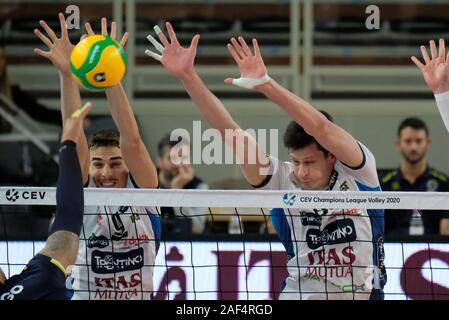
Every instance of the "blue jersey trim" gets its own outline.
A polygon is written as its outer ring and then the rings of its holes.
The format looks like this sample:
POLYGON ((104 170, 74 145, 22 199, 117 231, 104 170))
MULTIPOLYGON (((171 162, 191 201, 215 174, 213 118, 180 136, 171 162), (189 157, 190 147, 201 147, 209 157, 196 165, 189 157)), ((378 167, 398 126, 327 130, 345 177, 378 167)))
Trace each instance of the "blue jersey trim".
POLYGON ((157 254, 160 246, 161 236, 161 228, 162 230, 161 224, 161 220, 159 215, 151 213, 151 212, 145 209, 147 213, 151 223, 155 239, 156 254, 157 254))
MULTIPOLYGON (((380 288, 374 288, 370 298, 375 299, 383 298, 383 289, 387 281, 387 276, 384 264, 384 244, 383 246, 384 238, 384 209, 367 209, 367 212, 370 219, 371 230, 372 234, 373 256, 373 264, 379 267, 380 271, 380 277, 379 282, 380 288)), ((355 181, 360 191, 381 191, 381 187, 370 187, 363 184, 357 181, 355 181)))
POLYGON ((290 227, 287 220, 284 209, 278 208, 272 208, 269 212, 272 224, 278 236, 282 242, 285 248, 290 259, 295 256, 292 239, 290 227))

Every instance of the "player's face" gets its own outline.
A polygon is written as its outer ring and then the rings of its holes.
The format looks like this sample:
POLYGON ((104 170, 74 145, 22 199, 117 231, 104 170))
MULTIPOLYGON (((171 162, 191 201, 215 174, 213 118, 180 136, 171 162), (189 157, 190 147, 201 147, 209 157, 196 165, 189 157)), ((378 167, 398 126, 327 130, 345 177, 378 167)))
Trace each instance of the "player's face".
POLYGON ((402 129, 399 137, 396 142, 397 147, 406 161, 411 164, 415 164, 421 161, 425 156, 426 152, 429 147, 431 143, 430 139, 427 135, 425 129, 419 129, 417 130, 411 127, 406 127, 402 129))
POLYGON ((308 190, 318 190, 326 188, 328 186, 329 182, 335 162, 335 157, 329 153, 326 156, 323 151, 314 143, 306 147, 298 150, 290 150, 290 155, 293 165, 293 172, 297 181, 302 188, 308 190))
POLYGON ((179 147, 177 145, 171 148, 167 145, 165 148, 162 156, 158 157, 157 164, 167 180, 171 180, 179 174, 180 167, 183 165, 190 165, 190 153, 189 146, 185 144, 179 147))
POLYGON ((121 151, 118 147, 98 147, 90 150, 90 161, 89 174, 93 179, 97 188, 125 188, 127 184, 127 179, 129 171, 124 162, 121 151))

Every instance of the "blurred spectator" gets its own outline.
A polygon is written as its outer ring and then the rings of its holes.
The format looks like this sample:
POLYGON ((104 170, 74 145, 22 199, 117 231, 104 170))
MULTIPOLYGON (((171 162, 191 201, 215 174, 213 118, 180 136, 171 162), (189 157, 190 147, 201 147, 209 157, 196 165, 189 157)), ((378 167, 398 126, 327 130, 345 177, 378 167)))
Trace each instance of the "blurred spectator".
MULTIPOLYGON (((35 120, 42 122, 61 126, 62 120, 60 110, 52 110, 38 103, 34 97, 21 89, 18 85, 11 84, 7 72, 7 64, 4 39, 0 38, 0 93, 10 99, 20 108, 31 116, 35 120)), ((7 133, 12 131, 12 126, 4 119, 0 115, 0 133, 7 133)), ((4 109, 13 115, 16 115, 16 111, 0 101, 0 107, 4 109)))
MULTIPOLYGON (((381 180, 382 191, 436 191, 445 192, 449 191, 449 184, 448 177, 443 173, 430 167, 427 162, 425 157, 427 151, 431 144, 431 140, 429 136, 429 131, 425 123, 421 120, 417 118, 407 118, 400 123, 397 134, 396 146, 402 155, 402 159, 399 168, 386 173, 381 180)), ((388 235, 444 235, 449 235, 449 211, 431 210, 418 210, 421 208, 416 208, 416 210, 385 210, 385 234, 388 235)))
MULTIPOLYGON (((190 144, 184 139, 177 141, 171 141, 169 135, 165 135, 158 145, 158 156, 156 160, 159 172, 159 180, 160 188, 167 189, 209 189, 208 185, 195 175, 194 171, 190 163, 190 144)), ((199 234, 203 233, 205 228, 207 218, 204 208, 180 208, 162 207, 161 211, 163 218, 163 222, 166 226, 164 230, 175 233, 191 231, 184 229, 191 228, 192 233, 199 234), (185 223, 188 224, 186 228, 185 223)))

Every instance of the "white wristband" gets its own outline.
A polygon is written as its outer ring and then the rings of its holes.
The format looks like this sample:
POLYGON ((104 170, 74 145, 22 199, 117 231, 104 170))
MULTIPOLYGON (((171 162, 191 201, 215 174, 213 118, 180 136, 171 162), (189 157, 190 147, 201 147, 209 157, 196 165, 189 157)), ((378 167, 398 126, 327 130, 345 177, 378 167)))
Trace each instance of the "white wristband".
POLYGON ((437 93, 439 94, 434 94, 435 98, 435 99, 437 102, 447 100, 449 100, 449 91, 445 91, 447 92, 437 93))
POLYGON ((249 89, 253 89, 255 86, 268 82, 271 78, 267 75, 269 74, 265 74, 265 75, 259 78, 257 78, 241 77, 237 79, 233 79, 232 84, 236 85, 237 86, 249 89))
POLYGON ((449 91, 446 91, 446 92, 435 94, 435 98, 440 114, 448 132, 449 132, 449 91))

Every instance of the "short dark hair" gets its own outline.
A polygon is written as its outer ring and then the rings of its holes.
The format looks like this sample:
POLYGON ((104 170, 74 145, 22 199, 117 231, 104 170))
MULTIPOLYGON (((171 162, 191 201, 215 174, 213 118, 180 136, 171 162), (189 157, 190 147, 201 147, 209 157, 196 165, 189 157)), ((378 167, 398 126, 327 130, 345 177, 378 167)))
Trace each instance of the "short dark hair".
POLYGON ((397 136, 399 137, 401 133, 404 128, 409 127, 413 128, 415 130, 424 130, 426 133, 426 135, 429 135, 429 130, 425 122, 418 118, 414 117, 410 117, 405 119, 400 123, 400 124, 397 131, 397 136))
MULTIPOLYGON (((284 146, 289 149, 298 150, 302 149, 314 143, 315 143, 321 151, 322 150, 325 155, 329 154, 327 150, 318 143, 314 137, 306 133, 303 127, 301 127, 296 121, 291 121, 287 127, 283 137, 284 146)), ((319 110, 329 121, 333 122, 332 116, 326 112, 319 110)))
POLYGON ((182 143, 188 144, 189 142, 188 140, 180 136, 179 135, 177 140, 171 140, 170 135, 171 134, 167 134, 163 136, 163 137, 158 143, 158 154, 161 158, 163 155, 165 150, 165 146, 166 148, 168 146, 170 149, 176 145, 181 142, 182 143))
POLYGON ((112 129, 104 129, 106 130, 101 130, 94 133, 89 140, 89 149, 94 149, 100 147, 115 147, 120 148, 120 135, 119 131, 112 129))

